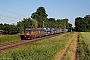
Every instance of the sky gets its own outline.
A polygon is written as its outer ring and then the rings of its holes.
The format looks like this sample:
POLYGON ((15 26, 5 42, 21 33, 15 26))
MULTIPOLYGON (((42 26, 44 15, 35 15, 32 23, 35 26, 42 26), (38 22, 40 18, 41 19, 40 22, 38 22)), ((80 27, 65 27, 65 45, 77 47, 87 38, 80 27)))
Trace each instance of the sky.
POLYGON ((90 0, 0 0, 0 23, 6 23, 10 24, 14 23, 15 24, 20 21, 24 19, 22 18, 27 18, 31 17, 31 14, 36 11, 38 7, 42 7, 41 6, 45 8, 47 15, 48 13, 48 18, 62 19, 67 18, 69 19, 69 23, 71 23, 74 27, 75 18, 78 17, 84 17, 86 15, 90 15, 90 0))

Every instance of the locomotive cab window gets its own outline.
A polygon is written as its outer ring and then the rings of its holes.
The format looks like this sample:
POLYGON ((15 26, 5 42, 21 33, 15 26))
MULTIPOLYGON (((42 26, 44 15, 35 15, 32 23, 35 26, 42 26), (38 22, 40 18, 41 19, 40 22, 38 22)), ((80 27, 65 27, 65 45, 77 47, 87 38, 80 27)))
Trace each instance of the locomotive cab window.
POLYGON ((25 30, 25 32, 27 32, 31 33, 31 30, 25 30))

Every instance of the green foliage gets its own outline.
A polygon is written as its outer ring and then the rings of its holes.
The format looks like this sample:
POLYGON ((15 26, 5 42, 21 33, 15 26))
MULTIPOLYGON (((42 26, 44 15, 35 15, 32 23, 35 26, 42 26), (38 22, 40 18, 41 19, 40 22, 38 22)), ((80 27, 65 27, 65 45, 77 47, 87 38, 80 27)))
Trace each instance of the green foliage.
MULTIPOLYGON (((0 24, 0 33, 4 33, 4 34, 17 34, 17 33, 22 33, 23 34, 24 33, 24 30, 25 28, 30 27, 32 28, 33 27, 33 28, 36 28, 39 27, 40 29, 42 26, 43 28, 49 27, 49 28, 69 28, 69 27, 72 27, 72 24, 68 23, 68 19, 57 19, 56 21, 55 18, 47 18, 48 15, 47 15, 44 7, 38 7, 38 9, 36 10, 36 12, 32 13, 31 18, 23 18, 24 19, 18 22, 17 22, 17 25, 14 25, 14 24, 7 24, 5 23, 5 24, 3 24, 2 23, 0 24), (31 19, 32 18, 32 19, 31 19)), ((88 20, 88 18, 86 18, 88 20)), ((90 21, 89 21, 90 22, 90 21)), ((90 28, 89 29, 90 29, 90 28)))
POLYGON ((38 21, 36 20, 34 20, 30 18, 25 18, 21 21, 17 22, 17 27, 19 28, 19 32, 23 33, 25 28, 31 27, 35 28, 38 27, 38 21))
POLYGON ((1 22, 0 26, 0 30, 3 30, 3 24, 1 22))
POLYGON ((36 20, 32 20, 32 27, 37 28, 38 26, 38 21, 36 20))
POLYGON ((90 31, 90 15, 86 15, 84 18, 78 17, 75 19, 75 23, 76 29, 77 31, 81 31, 85 32, 86 31, 90 31))
POLYGON ((59 28, 67 28, 72 27, 72 23, 70 26, 69 24, 71 23, 68 23, 68 19, 59 19, 55 20, 55 18, 48 18, 48 27, 59 28))
POLYGON ((44 7, 39 7, 36 12, 32 13, 31 18, 32 18, 38 21, 39 23, 38 22, 38 27, 48 27, 59 28, 57 27, 64 28, 68 28, 69 26, 68 19, 59 19, 55 20, 55 18, 47 18, 48 15, 47 15, 44 7))
POLYGON ((3 30, 0 30, 0 34, 3 34, 3 30))
POLYGON ((35 11, 37 12, 32 13, 31 18, 32 18, 38 21, 39 23, 38 22, 38 27, 43 27, 43 20, 46 26, 47 24, 47 16, 49 15, 47 15, 44 7, 37 7, 39 8, 35 11))
POLYGON ((21 27, 16 26, 18 25, 10 24, 5 24, 7 23, 3 24, 1 22, 0 27, 0 33, 3 34, 3 33, 6 34, 14 34, 21 33, 21 29, 22 31, 21 27))
POLYGON ((0 43, 11 42, 15 41, 20 40, 20 36, 18 35, 0 35, 0 43))
POLYGON ((68 28, 73 26, 69 26, 68 19, 57 19, 57 25, 60 25, 57 27, 64 28, 68 28))
POLYGON ((86 24, 88 31, 90 31, 90 15, 86 15, 84 18, 86 21, 85 20, 86 24))
POLYGON ((54 27, 52 28, 56 27, 56 23, 55 18, 49 18, 48 21, 48 27, 52 27, 50 28, 54 27))
POLYGON ((55 37, 40 41, 36 43, 21 47, 20 47, 16 49, 1 53, 0 54, 0 58, 5 57, 11 58, 13 60, 50 60, 54 59, 55 55, 62 50, 63 50, 68 43, 70 39, 73 35, 73 33, 68 33, 66 34, 65 34, 55 37))
POLYGON ((3 30, 4 32, 2 33, 7 34, 15 34, 19 33, 19 29, 16 25, 12 24, 4 24, 3 26, 3 30))
POLYGON ((21 21, 17 22, 17 27, 19 28, 19 32, 22 33, 24 32, 24 29, 28 27, 32 27, 32 19, 30 18, 25 18, 21 21))
POLYGON ((69 23, 67 24, 68 28, 70 27, 71 29, 72 25, 73 24, 69 23))

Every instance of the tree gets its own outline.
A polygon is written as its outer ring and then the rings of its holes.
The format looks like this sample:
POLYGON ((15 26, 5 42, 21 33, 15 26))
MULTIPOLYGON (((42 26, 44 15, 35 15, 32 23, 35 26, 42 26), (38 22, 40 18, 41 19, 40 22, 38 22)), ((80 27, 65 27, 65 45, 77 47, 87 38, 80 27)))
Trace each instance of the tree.
POLYGON ((4 27, 2 23, 0 25, 0 32, 2 35, 3 31, 3 27, 4 27))
POLYGON ((87 22, 86 26, 89 32, 90 30, 90 15, 87 15, 84 17, 86 24, 87 22))
POLYGON ((87 19, 85 18, 77 17, 75 20, 76 31, 81 31, 86 32, 84 31, 89 31, 88 27, 89 29, 89 24, 87 19))
POLYGON ((17 22, 17 26, 20 33, 23 33, 25 28, 30 27, 32 27, 32 19, 30 18, 25 18, 21 21, 17 22))
POLYGON ((6 24, 6 22, 3 26, 3 33, 6 34, 15 34, 19 33, 18 27, 16 25, 12 24, 6 24))
POLYGON ((0 26, 0 30, 3 30, 3 24, 1 22, 0 26))
POLYGON ((39 8, 35 11, 37 12, 32 13, 31 18, 38 21, 38 27, 43 27, 43 20, 46 26, 47 22, 47 16, 49 15, 47 15, 44 7, 37 7, 39 8))
POLYGON ((3 31, 4 29, 4 34, 9 34, 9 24, 4 23, 6 24, 4 24, 4 28, 3 31))
POLYGON ((32 27, 36 28, 37 26, 38 28, 38 21, 36 20, 32 20, 32 27))
POLYGON ((72 24, 71 23, 67 23, 69 24, 68 27, 71 28, 72 28, 72 24))
POLYGON ((55 18, 49 18, 48 21, 48 27, 54 28, 55 26, 56 28, 56 23, 55 18))
POLYGON ((28 27, 32 27, 32 22, 31 18, 25 18, 27 19, 24 18, 22 22, 24 29, 28 27))
POLYGON ((57 21, 58 27, 63 28, 68 28, 69 26, 68 19, 57 19, 57 21))

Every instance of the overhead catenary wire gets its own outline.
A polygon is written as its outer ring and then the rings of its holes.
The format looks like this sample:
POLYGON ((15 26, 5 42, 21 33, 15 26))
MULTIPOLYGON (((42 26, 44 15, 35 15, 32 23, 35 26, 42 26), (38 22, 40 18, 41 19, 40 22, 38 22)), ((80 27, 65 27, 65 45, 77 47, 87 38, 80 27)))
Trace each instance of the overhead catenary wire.
POLYGON ((17 15, 24 17, 26 16, 20 14, 9 11, 1 8, 0 9, 1 10, 14 14, 17 15))
POLYGON ((7 23, 12 24, 13 23, 15 24, 19 21, 17 20, 11 19, 7 19, 3 18, 5 19, 0 18, 0 20, 3 20, 2 22, 0 21, 0 23, 4 23, 2 24, 7 23), (9 22, 7 22, 7 21, 8 21, 9 22), (16 21, 16 22, 15 23, 15 21, 16 21), (11 23, 11 22, 12 22, 12 23, 11 23))
POLYGON ((21 20, 27 16, 25 16, 20 14, 10 11, 0 8, 0 10, 11 13, 11 14, 16 15, 21 17, 17 18, 19 17, 16 17, 5 15, 0 14, 0 20, 2 20, 7 21, 5 20, 16 22, 14 21, 21 20))
POLYGON ((20 18, 14 17, 10 16, 12 17, 4 15, 0 15, 2 17, 10 18, 17 19, 22 19, 20 18))
MULTIPOLYGON (((7 20, 11 21, 9 20, 14 21, 14 19, 10 19, 4 18, 0 18, 0 20, 7 20)), ((15 20, 16 20, 16 19, 15 18, 15 20)))
MULTIPOLYGON (((5 23, 10 24, 14 23, 14 21, 14 19, 12 19, 0 18, 0 20, 3 20, 3 22, 0 21, 0 23, 6 24, 5 23), (13 21, 12 23, 7 22, 9 23, 7 23, 6 20, 11 21, 13 21)), ((16 24, 16 23, 15 22, 15 24, 16 24)))

